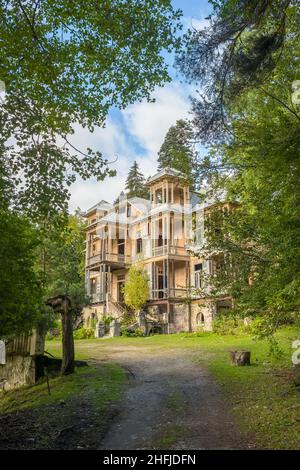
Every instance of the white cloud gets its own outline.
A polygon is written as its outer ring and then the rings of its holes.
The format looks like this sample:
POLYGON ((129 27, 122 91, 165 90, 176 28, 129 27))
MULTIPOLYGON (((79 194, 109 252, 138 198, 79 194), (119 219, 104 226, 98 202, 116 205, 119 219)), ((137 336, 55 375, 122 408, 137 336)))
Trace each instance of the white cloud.
POLYGON ((175 124, 176 120, 188 117, 190 105, 188 95, 190 90, 187 86, 174 82, 162 88, 157 89, 153 96, 156 100, 155 103, 148 103, 145 101, 129 106, 123 113, 125 119, 125 123, 128 132, 132 134, 139 145, 143 147, 147 153, 156 159, 158 151, 162 143, 166 133, 171 125, 175 124))
POLYGON ((113 202, 124 187, 125 180, 131 163, 132 155, 132 150, 126 140, 126 136, 123 130, 119 124, 109 119, 105 128, 95 128, 94 133, 89 133, 89 131, 79 126, 75 127, 75 134, 70 137, 71 144, 80 150, 85 151, 87 147, 101 151, 103 155, 108 161, 113 162, 110 167, 117 170, 117 177, 109 178, 99 182, 94 179, 84 181, 78 178, 75 184, 72 185, 71 190, 70 210, 72 211, 78 206, 84 210, 91 206, 102 199, 113 202))
POLYGON ((70 210, 72 211, 78 206, 85 210, 103 198, 112 203, 124 188, 128 171, 133 161, 137 160, 142 173, 147 177, 155 173, 157 166, 157 153, 170 126, 174 124, 179 118, 188 118, 190 105, 189 99, 192 89, 186 85, 182 85, 177 82, 173 82, 162 88, 158 88, 152 96, 157 100, 153 103, 148 103, 144 101, 129 106, 121 115, 122 119, 109 119, 105 128, 96 128, 93 134, 78 126, 75 130, 75 134, 70 137, 71 143, 82 151, 89 147, 101 151, 104 157, 111 161, 118 157, 116 162, 110 166, 117 170, 117 177, 107 178, 101 183, 94 180, 83 181, 79 179, 71 186, 71 193, 70 210), (143 151, 137 151, 139 147, 143 151))

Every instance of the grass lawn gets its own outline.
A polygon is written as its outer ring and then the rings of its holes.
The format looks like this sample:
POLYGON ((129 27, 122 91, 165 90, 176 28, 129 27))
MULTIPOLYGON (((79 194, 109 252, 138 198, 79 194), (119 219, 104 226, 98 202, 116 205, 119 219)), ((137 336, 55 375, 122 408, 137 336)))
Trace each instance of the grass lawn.
MULTIPOLYGON (((182 349, 189 353, 192 360, 208 369, 221 387, 231 406, 237 421, 242 430, 254 436, 258 447, 263 448, 288 449, 300 449, 300 390, 294 386, 293 379, 294 369, 291 360, 292 350, 292 341, 300 338, 300 331, 293 328, 283 328, 277 332, 277 338, 282 354, 280 358, 272 357, 269 353, 269 342, 255 340, 248 336, 221 336, 210 333, 204 333, 199 336, 181 334, 171 335, 157 335, 145 338, 117 338, 98 340, 82 340, 76 341, 76 349, 77 359, 85 359, 92 358, 105 359, 106 352, 113 348, 139 347, 156 350, 160 349, 162 354, 165 349, 182 349), (251 353, 252 366, 248 367, 235 367, 231 365, 229 355, 230 349, 249 349, 251 353)), ((49 341, 46 348, 53 354, 60 355, 60 344, 55 341, 49 341)))
MULTIPOLYGON (((290 327, 278 330, 277 337, 282 354, 278 359, 269 355, 269 345, 267 341, 257 341, 248 336, 221 336, 211 333, 203 333, 197 336, 184 334, 168 335, 159 335, 143 338, 123 338, 79 340, 75 341, 76 359, 90 361, 89 367, 79 367, 74 375, 50 379, 51 395, 48 395, 46 382, 0 394, 0 414, 5 415, 16 412, 24 413, 24 425, 30 438, 30 428, 37 419, 42 423, 50 419, 52 424, 49 428, 57 426, 56 435, 61 431, 67 418, 76 429, 78 420, 76 413, 83 413, 80 417, 89 422, 95 411, 103 422, 109 422, 111 414, 111 406, 118 401, 127 382, 127 375, 120 366, 111 362, 110 355, 113 350, 136 348, 140 349, 142 355, 144 347, 149 351, 160 351, 162 355, 168 350, 182 350, 190 359, 208 370, 218 383, 229 402, 237 422, 241 429, 255 438, 256 446, 260 448, 281 449, 300 449, 300 389, 294 386, 293 379, 294 369, 291 360, 293 340, 300 338, 300 331, 290 327), (230 364, 229 352, 233 349, 250 349, 252 366, 248 367, 235 367, 230 364), (81 403, 89 408, 85 417, 81 403), (61 423, 57 424, 63 409, 65 414, 61 419, 61 423), (48 413, 45 419, 44 412, 48 413)), ((61 354, 61 344, 58 340, 47 341, 46 349, 58 358, 61 354)), ((176 393, 169 398, 167 405, 177 412, 181 412, 182 404, 176 393)), ((182 430, 173 428, 164 436, 166 447, 170 440, 176 441, 182 430)), ((44 442, 39 442, 35 445, 45 448, 56 440, 51 433, 44 442)), ((6 426, 12 426, 13 417, 6 426)), ((95 427, 100 419, 95 418, 95 427)), ((37 431, 38 436, 44 434, 37 431)), ((95 444, 91 440, 91 447, 95 444)))
POLYGON ((83 393, 86 397, 88 396, 90 404, 96 408, 103 409, 109 402, 113 402, 118 400, 120 396, 123 384, 127 381, 125 373, 121 367, 116 364, 104 364, 99 367, 83 367, 77 368, 74 374, 62 377, 60 376, 50 379, 50 389, 51 395, 49 395, 46 382, 39 383, 33 387, 23 387, 3 393, 0 397, 0 413, 9 413, 30 408, 34 408, 62 401, 67 401, 83 393))

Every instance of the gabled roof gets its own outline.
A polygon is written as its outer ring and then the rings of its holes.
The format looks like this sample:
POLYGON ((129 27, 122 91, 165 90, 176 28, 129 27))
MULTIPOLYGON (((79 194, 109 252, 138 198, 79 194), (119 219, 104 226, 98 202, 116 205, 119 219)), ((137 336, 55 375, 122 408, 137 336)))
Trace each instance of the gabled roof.
POLYGON ((164 177, 173 177, 177 178, 186 179, 186 175, 177 170, 173 168, 164 168, 151 177, 149 177, 146 183, 148 185, 154 182, 155 181, 160 179, 164 177))
POLYGON ((150 200, 139 197, 128 198, 128 202, 141 212, 144 213, 148 212, 151 206, 151 204, 150 200))
POLYGON ((94 211, 97 210, 103 210, 108 211, 113 208, 113 205, 108 202, 104 200, 102 200, 92 206, 88 209, 86 211, 84 214, 84 215, 88 215, 89 213, 94 211))

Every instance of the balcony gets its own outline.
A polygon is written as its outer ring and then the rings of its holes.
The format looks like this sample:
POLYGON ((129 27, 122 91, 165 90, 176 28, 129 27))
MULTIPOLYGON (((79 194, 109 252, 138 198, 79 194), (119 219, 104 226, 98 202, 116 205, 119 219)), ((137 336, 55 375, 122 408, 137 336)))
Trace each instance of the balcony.
POLYGON ((171 299, 169 298, 175 299, 186 298, 187 296, 187 289, 185 288, 171 288, 169 289, 156 289, 152 290, 151 295, 151 299, 154 300, 171 299))
POLYGON ((159 246, 152 248, 152 256, 160 256, 169 255, 184 256, 188 256, 188 254, 185 248, 186 247, 180 247, 169 245, 161 245, 163 246, 159 246))
POLYGON ((124 266, 130 262, 130 256, 122 254, 116 253, 99 253, 89 257, 87 260, 87 267, 90 267, 104 262, 113 263, 119 265, 124 266))
POLYGON ((104 297, 102 293, 93 293, 91 294, 90 295, 90 299, 91 303, 97 303, 102 302, 104 301, 104 297))

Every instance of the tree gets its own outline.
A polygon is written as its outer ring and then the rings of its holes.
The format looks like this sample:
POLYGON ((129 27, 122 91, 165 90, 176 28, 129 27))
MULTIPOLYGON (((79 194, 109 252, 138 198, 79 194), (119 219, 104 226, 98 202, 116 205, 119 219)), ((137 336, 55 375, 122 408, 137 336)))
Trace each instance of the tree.
POLYGON ((136 313, 138 315, 141 309, 145 304, 149 298, 149 280, 148 275, 142 267, 137 264, 132 264, 129 270, 128 276, 125 282, 124 289, 124 296, 126 305, 133 309, 136 313))
POLYGON ((62 337, 63 351, 62 374, 68 374, 74 372, 74 352, 73 325, 74 321, 81 313, 82 309, 87 303, 85 291, 84 262, 83 253, 84 239, 83 224, 78 216, 69 216, 65 227, 58 226, 57 230, 54 228, 48 239, 44 243, 42 255, 46 295, 46 304, 50 306, 55 312, 61 314, 63 339, 62 337))
POLYGON ((139 170, 139 166, 135 160, 129 171, 126 182, 126 186, 127 194, 126 193, 127 198, 138 197, 144 198, 148 199, 149 195, 148 191, 145 185, 145 178, 143 174, 139 170))
MULTIPOLYGON (((0 299, 0 337, 14 336, 24 332, 29 332, 41 320, 43 308, 42 298, 43 292, 41 280, 35 268, 36 258, 36 250, 40 247, 41 239, 39 232, 27 218, 9 208, 14 191, 10 180, 11 168, 0 159, 0 299)), ((0 156, 3 149, 4 144, 0 136, 0 156)))
POLYGON ((193 129, 191 123, 188 121, 182 119, 177 121, 175 125, 171 126, 166 135, 163 143, 158 153, 158 170, 165 168, 173 168, 185 174, 190 181, 193 182, 193 172, 195 169, 196 153, 193 147, 193 129))
POLYGON ((55 313, 61 314, 62 330, 62 356, 61 375, 67 375, 73 373, 75 369, 75 352, 74 348, 73 325, 72 302, 69 296, 65 295, 60 295, 47 299, 46 305, 52 308, 55 313))
POLYGON ((15 336, 21 333, 28 332, 41 320, 42 304, 42 286, 39 278, 35 270, 36 250, 40 242, 39 236, 37 231, 26 218, 14 213, 11 211, 6 211, 0 208, 0 296, 1 300, 0 305, 0 338, 4 337, 15 336))
POLYGON ((298 33, 300 17, 300 7, 298 2, 242 2, 248 6, 244 12, 240 9, 242 1, 218 1, 209 29, 190 35, 189 49, 185 53, 184 67, 189 69, 189 76, 201 83, 206 83, 211 101, 206 109, 207 113, 201 114, 206 100, 193 103, 195 115, 194 123, 203 142, 210 138, 211 146, 207 170, 213 174, 213 190, 223 189, 226 195, 225 200, 234 204, 229 211, 219 207, 212 213, 206 226, 206 242, 203 250, 208 254, 220 251, 224 253, 224 261, 222 267, 209 281, 214 284, 216 293, 226 290, 235 298, 235 310, 245 316, 261 316, 260 331, 262 335, 271 335, 283 321, 298 318, 300 305, 299 242, 300 238, 299 147, 300 113, 299 100, 294 98, 292 85, 298 79, 300 44, 298 33), (248 54, 251 71, 247 81, 247 73, 241 67, 246 65, 248 54), (203 57, 208 58, 198 70, 192 65, 195 60, 202 61, 203 57), (269 49, 261 49, 261 45, 267 41, 270 45, 269 49), (285 40, 279 48, 277 41, 281 36, 285 40), (230 22, 234 15, 239 23, 230 22), (255 6, 262 9, 255 13, 255 6), (248 20, 247 28, 242 25, 248 20))
POLYGON ((0 15, 3 20, 0 27, 1 46, 0 50, 1 78, 7 88, 5 98, 0 104, 0 121, 1 135, 4 139, 4 159, 10 162, 12 170, 11 177, 16 188, 14 203, 32 217, 36 216, 39 220, 54 216, 56 210, 66 210, 69 193, 68 188, 79 174, 84 180, 92 176, 100 180, 108 174, 113 175, 107 158, 92 149, 76 149, 70 139, 76 125, 88 127, 92 132, 95 126, 103 126, 109 110, 113 107, 123 108, 137 100, 149 99, 154 88, 170 80, 163 52, 178 48, 180 42, 176 33, 181 27, 179 20, 182 12, 174 10, 169 0, 138 1, 126 0, 77 2, 73 0, 64 0, 58 3, 50 0, 40 1, 12 1, 0 1, 0 15), (7 145, 13 140, 14 146, 7 145))
POLYGON ((185 47, 176 59, 177 65, 185 75, 189 81, 194 81, 200 89, 197 98, 193 98, 192 103, 194 114, 194 123, 197 131, 196 135, 202 143, 210 145, 212 141, 223 141, 231 135, 231 121, 230 104, 236 100, 244 91, 263 84, 285 53, 286 48, 289 42, 289 31, 297 31, 300 13, 299 1, 295 0, 274 0, 270 1, 236 0, 217 0, 211 2, 213 6, 213 13, 209 16, 210 25, 201 30, 189 30, 185 36, 185 47))

